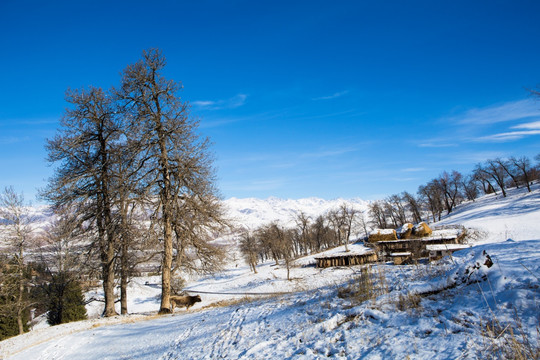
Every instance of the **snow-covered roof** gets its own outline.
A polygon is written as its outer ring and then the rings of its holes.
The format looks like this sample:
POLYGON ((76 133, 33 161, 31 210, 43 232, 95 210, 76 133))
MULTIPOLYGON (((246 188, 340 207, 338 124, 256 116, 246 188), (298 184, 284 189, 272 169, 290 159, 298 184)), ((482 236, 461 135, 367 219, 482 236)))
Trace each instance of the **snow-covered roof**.
POLYGON ((375 229, 370 232, 370 235, 390 235, 394 233, 396 231, 393 229, 375 229))
POLYGON ((454 250, 458 250, 468 248, 472 246, 470 245, 456 244, 438 244, 436 245, 426 245, 426 250, 431 251, 435 251, 454 250))

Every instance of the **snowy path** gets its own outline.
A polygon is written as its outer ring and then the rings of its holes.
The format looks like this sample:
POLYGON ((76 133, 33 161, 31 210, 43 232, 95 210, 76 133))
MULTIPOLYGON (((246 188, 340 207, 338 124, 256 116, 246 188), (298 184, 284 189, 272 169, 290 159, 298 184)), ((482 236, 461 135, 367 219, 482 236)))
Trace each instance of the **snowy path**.
POLYGON ((81 331, 54 339, 17 353, 9 359, 148 359, 159 358, 164 360, 181 359, 200 359, 239 358, 250 359, 261 358, 261 353, 271 357, 273 352, 280 349, 279 344, 292 334, 282 331, 284 323, 289 330, 295 326, 294 303, 305 304, 305 297, 296 297, 292 299, 279 298, 239 304, 227 307, 182 314, 129 324, 114 325, 81 331), (271 323, 277 321, 276 327, 271 323))

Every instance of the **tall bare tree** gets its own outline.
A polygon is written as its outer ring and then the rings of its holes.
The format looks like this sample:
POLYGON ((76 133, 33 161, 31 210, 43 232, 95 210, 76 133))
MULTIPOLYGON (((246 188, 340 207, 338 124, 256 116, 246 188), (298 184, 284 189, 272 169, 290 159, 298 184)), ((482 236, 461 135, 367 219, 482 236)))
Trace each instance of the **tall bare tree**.
POLYGON ((112 171, 115 148, 120 135, 120 126, 115 105, 112 96, 99 88, 90 88, 86 90, 67 91, 66 99, 72 106, 61 120, 61 128, 55 137, 47 142, 48 160, 52 163, 59 163, 42 196, 53 204, 53 209, 71 208, 81 215, 80 219, 85 225, 87 234, 99 249, 101 264, 101 271, 105 301, 104 316, 116 315, 114 304, 115 250, 118 240, 113 218, 114 194, 112 171))
MULTIPOLYGON (((211 166, 211 157, 208 151, 209 141, 195 133, 199 123, 188 115, 188 104, 182 101, 178 94, 182 84, 165 78, 162 74, 166 61, 159 50, 152 49, 143 52, 142 59, 134 64, 127 66, 123 73, 121 86, 117 93, 123 104, 126 118, 131 122, 131 131, 130 138, 138 141, 138 149, 144 156, 142 169, 145 173, 145 182, 151 196, 155 196, 154 213, 159 222, 163 244, 162 261, 162 289, 160 313, 170 313, 171 277, 173 269, 173 247, 175 243, 180 250, 184 249, 188 242, 195 244, 194 240, 200 240, 198 230, 201 225, 201 209, 207 206, 211 208, 219 204, 214 186, 214 172, 211 166)), ((206 254, 203 250, 208 250, 207 242, 199 242, 199 255, 206 254)), ((207 220, 218 217, 219 210, 209 217, 203 216, 207 220)), ((203 227, 210 222, 203 221, 203 227)), ((178 259, 182 258, 182 250, 178 259)), ((211 215, 209 210, 205 215, 211 215)))

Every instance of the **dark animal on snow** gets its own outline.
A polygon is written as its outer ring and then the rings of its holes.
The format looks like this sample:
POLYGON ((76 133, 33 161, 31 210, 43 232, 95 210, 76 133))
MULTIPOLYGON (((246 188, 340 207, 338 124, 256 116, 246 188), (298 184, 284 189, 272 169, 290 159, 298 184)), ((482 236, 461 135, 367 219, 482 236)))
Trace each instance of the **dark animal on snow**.
POLYGON ((173 295, 170 297, 171 311, 172 312, 174 312, 174 308, 177 307, 181 307, 185 306, 187 310, 197 302, 201 302, 201 298, 199 295, 193 296, 188 296, 190 295, 183 296, 173 295))

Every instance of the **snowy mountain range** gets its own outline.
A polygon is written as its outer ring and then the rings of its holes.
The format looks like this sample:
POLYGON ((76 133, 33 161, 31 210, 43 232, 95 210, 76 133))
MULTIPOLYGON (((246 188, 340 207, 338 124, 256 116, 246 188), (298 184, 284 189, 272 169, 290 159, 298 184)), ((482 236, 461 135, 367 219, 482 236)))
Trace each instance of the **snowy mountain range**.
POLYGON ((266 199, 248 198, 231 198, 224 201, 225 208, 228 208, 228 215, 234 222, 247 228, 252 229, 271 222, 276 221, 285 226, 293 226, 296 216, 301 212, 313 218, 322 215, 331 210, 338 209, 343 203, 359 211, 367 211, 369 202, 361 199, 342 199, 326 200, 315 197, 295 200, 271 197, 266 199))

